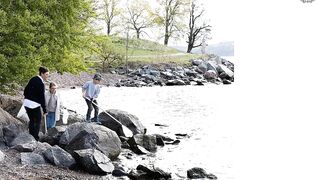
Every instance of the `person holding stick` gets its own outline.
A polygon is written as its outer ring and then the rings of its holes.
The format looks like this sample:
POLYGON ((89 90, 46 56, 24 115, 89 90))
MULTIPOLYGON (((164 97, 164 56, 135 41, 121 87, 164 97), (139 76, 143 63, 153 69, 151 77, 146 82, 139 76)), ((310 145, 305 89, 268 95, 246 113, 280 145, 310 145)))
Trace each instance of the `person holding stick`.
POLYGON ((100 93, 100 85, 101 79, 102 79, 100 74, 95 74, 92 81, 88 81, 83 85, 82 90, 82 95, 85 100, 88 107, 87 113, 86 116, 86 121, 89 122, 96 122, 97 124, 101 124, 101 123, 98 119, 99 108, 97 105, 97 99, 100 93), (91 121, 91 113, 94 108, 94 117, 91 121))

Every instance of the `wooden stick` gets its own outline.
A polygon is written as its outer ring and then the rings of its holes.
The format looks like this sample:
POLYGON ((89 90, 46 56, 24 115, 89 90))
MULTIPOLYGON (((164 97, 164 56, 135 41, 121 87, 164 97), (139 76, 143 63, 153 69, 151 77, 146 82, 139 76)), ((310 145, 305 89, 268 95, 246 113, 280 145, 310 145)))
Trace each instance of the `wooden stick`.
POLYGON ((43 115, 44 122, 45 128, 45 134, 47 134, 47 128, 46 115, 43 115))

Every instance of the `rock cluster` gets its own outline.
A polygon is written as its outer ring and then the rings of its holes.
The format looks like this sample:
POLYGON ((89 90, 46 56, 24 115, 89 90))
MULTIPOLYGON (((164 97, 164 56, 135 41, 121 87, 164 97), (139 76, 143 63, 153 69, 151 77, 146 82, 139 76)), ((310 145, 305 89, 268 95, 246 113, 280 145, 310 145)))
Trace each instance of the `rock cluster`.
MULTIPOLYGON (((194 84, 198 85, 202 85, 205 83, 210 82, 218 84, 231 84, 234 80, 234 64, 228 61, 217 56, 213 56, 208 59, 204 60, 200 59, 195 59, 191 60, 192 66, 188 67, 176 66, 167 64, 160 66, 146 65, 139 68, 133 70, 131 69, 128 70, 128 77, 120 80, 115 86, 119 87, 123 86, 128 87, 157 86, 156 85, 164 86, 187 85, 194 84)), ((122 69, 118 69, 116 72, 119 74, 123 74, 126 72, 122 69)))
MULTIPOLYGON (((0 107, 0 139, 0 164, 7 160, 6 153, 18 153, 14 156, 19 157, 19 161, 14 164, 15 167, 24 166, 39 166, 43 167, 52 166, 59 168, 65 168, 73 170, 80 169, 91 174, 100 175, 108 175, 115 178, 122 176, 132 179, 171 179, 171 173, 152 166, 139 164, 135 169, 129 169, 119 162, 119 156, 126 156, 120 152, 125 151, 128 156, 132 156, 131 152, 139 156, 150 156, 151 153, 155 156, 158 148, 167 145, 178 145, 180 141, 175 140, 165 136, 157 134, 146 134, 147 130, 142 124, 137 117, 124 111, 118 110, 110 110, 99 115, 102 124, 88 123, 84 122, 84 118, 79 120, 80 116, 69 116, 69 124, 59 126, 49 129, 47 134, 40 134, 40 141, 36 141, 27 131, 26 124, 13 117, 0 107), (125 133, 119 133, 125 128, 129 129, 132 134, 126 138, 125 133), (74 117, 77 119, 70 120, 74 117), (117 121, 112 120, 114 117, 117 121)), ((197 177, 199 175, 193 175, 188 178, 197 177)), ((38 175, 43 178, 47 178, 46 176, 38 175)), ((214 177, 208 174, 207 178, 214 177)), ((34 179, 38 176, 34 174, 34 179)), ((7 177, 3 175, 1 177, 7 177)))

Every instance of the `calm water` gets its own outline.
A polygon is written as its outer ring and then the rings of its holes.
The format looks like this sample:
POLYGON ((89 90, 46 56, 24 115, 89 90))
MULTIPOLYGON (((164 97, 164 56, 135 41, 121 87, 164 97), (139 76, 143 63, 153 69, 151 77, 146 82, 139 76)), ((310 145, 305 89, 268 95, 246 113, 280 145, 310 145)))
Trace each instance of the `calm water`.
MULTIPOLYGON (((209 173, 215 174, 220 180, 229 179, 234 179, 233 168, 233 158, 232 149, 233 143, 232 130, 234 119, 231 115, 233 95, 233 85, 229 86, 208 85, 204 86, 159 87, 130 88, 126 87, 119 88, 113 87, 103 87, 98 102, 103 109, 118 109, 126 111, 137 116, 140 120, 147 128, 147 133, 151 134, 156 133, 163 134, 175 139, 175 133, 187 133, 189 137, 181 139, 180 145, 167 145, 163 148, 159 148, 155 156, 152 160, 155 166, 172 173, 173 177, 177 178, 177 175, 186 177, 186 170, 195 167, 202 167, 209 173), (167 125, 169 127, 157 127, 153 125, 156 123, 167 125)), ((79 113, 85 115, 87 107, 84 101, 81 97, 81 88, 70 90, 61 90, 60 93, 66 107, 75 110, 79 113)), ((136 161, 129 161, 125 164, 134 168, 138 165, 136 161)), ((137 160, 142 164, 144 163, 144 157, 137 160)))

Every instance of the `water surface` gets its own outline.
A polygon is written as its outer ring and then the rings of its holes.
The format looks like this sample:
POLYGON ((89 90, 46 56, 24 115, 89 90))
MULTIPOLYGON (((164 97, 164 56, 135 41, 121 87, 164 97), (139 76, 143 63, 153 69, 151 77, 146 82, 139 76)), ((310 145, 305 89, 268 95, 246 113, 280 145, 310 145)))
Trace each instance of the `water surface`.
MULTIPOLYGON (((177 178, 179 176, 186 177, 186 171, 193 167, 202 167, 209 173, 215 174, 220 180, 229 179, 234 179, 233 170, 233 155, 231 150, 233 145, 232 126, 235 119, 231 117, 233 100, 233 86, 218 85, 211 84, 203 86, 146 87, 141 88, 121 87, 122 88, 110 87, 102 87, 98 102, 103 109, 118 109, 126 111, 137 116, 146 127, 148 134, 159 133, 170 137, 176 139, 175 133, 188 134, 188 137, 180 139, 181 143, 178 145, 167 145, 163 148, 159 148, 155 157, 151 158, 152 163, 157 167, 172 173, 173 177, 177 178), (156 123, 169 126, 167 127, 160 127, 153 125, 156 123)), ((81 97, 81 88, 65 90, 60 91, 65 106, 81 114, 85 115, 87 108, 85 102, 81 97)), ((150 157, 146 159, 142 156, 138 156, 138 162, 143 165, 144 161, 150 161, 150 157)), ((125 164, 134 168, 138 165, 136 161, 129 161, 125 164)))

